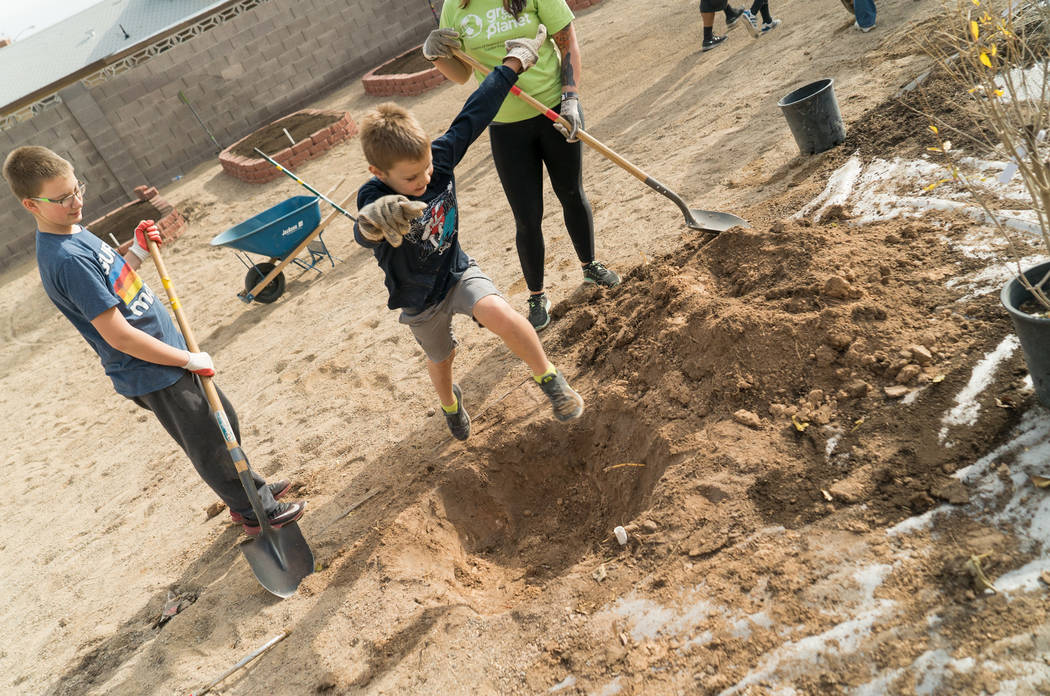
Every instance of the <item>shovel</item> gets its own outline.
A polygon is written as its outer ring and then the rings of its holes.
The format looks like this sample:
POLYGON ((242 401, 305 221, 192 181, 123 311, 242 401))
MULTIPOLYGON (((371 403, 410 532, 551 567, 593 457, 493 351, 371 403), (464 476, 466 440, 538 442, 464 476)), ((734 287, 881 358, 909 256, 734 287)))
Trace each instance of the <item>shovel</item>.
MULTIPOLYGON (((224 439, 234 465, 261 528, 259 536, 239 546, 261 585, 275 595, 285 598, 294 594, 301 580, 314 571, 314 556, 295 521, 276 529, 270 525, 256 488, 244 453, 237 441, 211 378, 202 376, 200 379, 214 418, 224 439)), ((199 348, 169 278, 158 246, 151 240, 147 240, 150 252, 189 350, 198 353, 199 348)))
MULTIPOLYGON (((674 202, 683 213, 687 226, 693 229, 715 232, 721 232, 736 226, 749 227, 747 221, 733 214, 689 208, 676 193, 649 176, 642 170, 580 128, 576 133, 579 139, 662 195, 674 202)), ((511 92, 554 122, 569 127, 569 123, 557 113, 523 91, 515 85, 511 87, 511 92)), ((471 57, 457 49, 453 49, 453 55, 485 76, 491 71, 471 57)))

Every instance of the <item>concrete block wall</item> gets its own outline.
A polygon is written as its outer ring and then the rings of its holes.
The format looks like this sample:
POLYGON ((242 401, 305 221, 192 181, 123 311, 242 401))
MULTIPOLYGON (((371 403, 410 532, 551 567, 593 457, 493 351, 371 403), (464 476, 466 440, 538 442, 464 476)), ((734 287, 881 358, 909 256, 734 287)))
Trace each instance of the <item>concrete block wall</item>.
MULTIPOLYGON (((86 218, 94 219, 133 199, 135 185, 162 186, 199 163, 219 154, 209 137, 177 95, 182 91, 223 148, 270 122, 349 82, 386 60, 421 42, 435 24, 428 4, 422 0, 270 0, 103 83, 86 90, 79 84, 66 89, 70 104, 59 104, 0 134, 0 158, 19 145, 46 145, 72 160, 87 186, 86 218)), ((10 193, 0 193, 0 268, 32 256, 33 222, 10 193)))

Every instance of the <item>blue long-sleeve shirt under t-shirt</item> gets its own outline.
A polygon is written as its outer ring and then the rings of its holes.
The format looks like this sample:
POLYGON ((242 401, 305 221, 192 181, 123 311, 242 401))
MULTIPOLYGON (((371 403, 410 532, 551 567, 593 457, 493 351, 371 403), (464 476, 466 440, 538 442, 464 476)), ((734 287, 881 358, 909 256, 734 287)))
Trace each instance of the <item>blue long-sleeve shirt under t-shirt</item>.
MULTIPOLYGON (((433 173, 427 188, 421 196, 407 198, 427 203, 427 208, 420 217, 412 221, 410 230, 399 247, 394 247, 385 241, 373 242, 362 236, 356 223, 354 229, 355 240, 364 247, 371 248, 385 276, 385 283, 389 292, 388 307, 392 309, 402 308, 412 315, 440 302, 460 279, 470 260, 460 247, 458 237, 459 220, 453 171, 471 145, 490 123, 519 76, 512 70, 501 64, 490 73, 468 99, 446 133, 431 143, 433 173)), ((357 203, 359 209, 384 196, 398 193, 374 176, 359 189, 357 203)))

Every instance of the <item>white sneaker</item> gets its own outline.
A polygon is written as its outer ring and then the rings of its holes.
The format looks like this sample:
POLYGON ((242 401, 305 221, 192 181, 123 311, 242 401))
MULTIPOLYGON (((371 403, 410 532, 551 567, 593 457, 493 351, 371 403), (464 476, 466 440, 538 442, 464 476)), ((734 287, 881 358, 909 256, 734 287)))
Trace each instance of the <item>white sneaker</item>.
POLYGON ((781 20, 777 18, 773 18, 770 22, 762 24, 760 28, 760 36, 771 31, 777 27, 781 24, 781 20))
POLYGON ((877 26, 874 24, 868 27, 861 27, 855 20, 853 27, 860 32, 865 33, 869 32, 877 26))

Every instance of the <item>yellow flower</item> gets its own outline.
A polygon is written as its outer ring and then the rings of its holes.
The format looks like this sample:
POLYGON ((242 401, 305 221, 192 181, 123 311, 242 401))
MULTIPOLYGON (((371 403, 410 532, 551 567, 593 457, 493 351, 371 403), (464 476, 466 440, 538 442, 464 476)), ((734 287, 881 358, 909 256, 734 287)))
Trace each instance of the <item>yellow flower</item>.
POLYGON ((990 59, 987 53, 982 52, 979 57, 980 62, 987 67, 992 68, 992 64, 990 59))
POLYGON ((934 125, 930 125, 929 127, 932 132, 936 134, 939 132, 936 126, 934 125))
POLYGON ((979 25, 977 21, 971 21, 970 24, 971 33, 974 41, 977 41, 979 37, 979 25))

